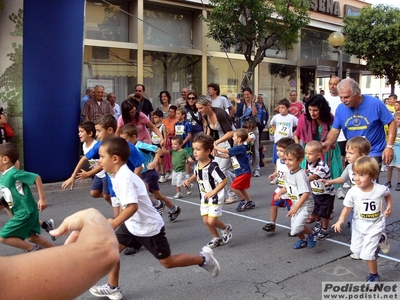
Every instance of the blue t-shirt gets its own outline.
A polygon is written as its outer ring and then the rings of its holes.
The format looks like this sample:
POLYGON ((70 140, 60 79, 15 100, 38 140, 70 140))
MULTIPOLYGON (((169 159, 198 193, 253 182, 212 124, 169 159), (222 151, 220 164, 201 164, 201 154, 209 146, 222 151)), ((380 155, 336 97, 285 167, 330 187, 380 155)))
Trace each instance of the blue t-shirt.
MULTIPOLYGON (((128 144, 130 148, 130 155, 128 160, 127 165, 132 172, 134 172, 135 168, 140 166, 145 163, 145 160, 143 156, 133 144, 128 142, 128 144)), ((102 143, 100 140, 99 142, 94 145, 92 149, 88 151, 85 155, 88 160, 91 159, 99 159, 99 149, 102 143)), ((112 187, 111 181, 106 171, 106 174, 109 190, 111 197, 115 197, 115 193, 112 187)))
MULTIPOLYGON (((176 122, 174 125, 175 132, 175 136, 180 136, 184 140, 187 138, 188 134, 192 132, 192 125, 186 120, 182 122, 176 122)), ((182 148, 187 148, 192 146, 192 143, 190 139, 189 141, 182 145, 182 148)))
POLYGON ((366 95, 362 95, 362 103, 355 109, 346 107, 342 102, 337 108, 334 120, 332 127, 336 129, 342 129, 347 140, 356 136, 363 136, 368 139, 371 145, 371 150, 369 154, 371 156, 381 156, 386 146, 386 142, 384 130, 384 125, 388 124, 394 120, 393 116, 382 101, 372 96, 366 95))
POLYGON ((143 156, 145 159, 144 165, 143 166, 142 173, 146 172, 147 170, 148 164, 152 162, 154 158, 154 154, 157 152, 158 148, 156 145, 153 145, 145 143, 141 141, 137 141, 136 146, 135 144, 136 147, 143 156))
POLYGON ((229 157, 230 155, 232 161, 232 165, 234 169, 235 175, 238 176, 246 173, 250 173, 251 175, 251 169, 249 159, 247 153, 246 147, 243 143, 243 145, 236 145, 233 147, 228 149, 229 151, 229 157))

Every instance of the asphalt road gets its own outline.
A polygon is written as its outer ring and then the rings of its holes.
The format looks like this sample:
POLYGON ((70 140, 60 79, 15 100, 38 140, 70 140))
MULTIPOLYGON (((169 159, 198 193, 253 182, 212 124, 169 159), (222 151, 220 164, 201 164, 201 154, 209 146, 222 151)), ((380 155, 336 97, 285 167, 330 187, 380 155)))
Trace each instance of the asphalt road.
MULTIPOLYGON (((318 242, 315 248, 295 250, 292 247, 297 238, 288 237, 290 219, 285 217, 284 211, 280 209, 277 221, 279 225, 274 234, 269 234, 260 229, 269 217, 269 207, 273 191, 276 187, 269 184, 268 176, 272 171, 272 166, 261 168, 261 177, 252 179, 251 195, 256 204, 256 209, 240 213, 235 212, 236 204, 225 205, 222 220, 233 225, 233 238, 229 244, 214 249, 214 253, 221 266, 221 274, 214 279, 204 270, 196 266, 166 270, 145 249, 132 256, 121 255, 121 263, 120 286, 125 299, 287 299, 321 299, 321 283, 331 281, 364 281, 369 272, 365 262, 352 260, 349 256, 350 229, 345 227, 342 234, 332 233, 330 239, 318 242)), ((167 212, 164 212, 167 236, 173 254, 184 252, 197 253, 211 239, 199 215, 199 202, 197 190, 191 195, 180 200, 172 200, 183 209, 176 223, 168 223, 167 212)), ((67 216, 77 211, 90 207, 98 208, 107 218, 112 216, 112 210, 104 200, 91 198, 89 194, 90 181, 77 185, 75 189, 62 191, 60 187, 61 183, 45 185, 49 206, 41 215, 42 219, 54 218, 57 225, 67 216)), ((393 204, 393 212, 391 217, 387 219, 387 229, 392 249, 389 255, 378 259, 379 271, 382 281, 400 281, 399 267, 400 257, 400 216, 399 193, 392 188, 393 204)), ((0 244, 0 253, 4 256, 22 253, 20 250, 0 244)), ((165 195, 172 197, 176 192, 168 181, 160 186, 165 195)), ((336 200, 334 221, 338 218, 342 205, 342 201, 336 200)), ((8 217, 4 211, 0 215, 0 225, 5 223, 8 217)), ((77 299, 96 299, 87 292, 77 299)), ((55 244, 61 245, 66 238, 58 238, 55 244)), ((386 182, 386 173, 382 173, 380 178, 381 182, 386 182)), ((107 282, 105 277, 99 284, 107 282)))

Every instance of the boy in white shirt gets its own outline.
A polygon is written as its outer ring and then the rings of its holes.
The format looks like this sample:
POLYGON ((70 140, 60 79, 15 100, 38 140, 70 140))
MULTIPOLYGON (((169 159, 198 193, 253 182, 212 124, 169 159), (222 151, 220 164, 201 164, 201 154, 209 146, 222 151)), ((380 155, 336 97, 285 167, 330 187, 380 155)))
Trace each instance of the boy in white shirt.
POLYGON ((391 212, 392 202, 390 191, 388 187, 374 182, 379 175, 379 166, 376 160, 371 157, 365 156, 356 160, 353 165, 354 178, 356 185, 349 190, 343 202, 344 206, 338 221, 332 226, 336 232, 341 232, 341 226, 352 209, 354 209, 352 224, 351 244, 350 249, 356 257, 367 261, 370 274, 366 278, 366 282, 373 282, 380 281, 380 277, 377 269, 377 255, 379 251, 378 247, 382 232, 385 230, 385 218, 390 216, 391 212), (386 210, 383 205, 384 199, 386 203, 386 210))
MULTIPOLYGON (((289 113, 290 101, 286 99, 280 100, 278 105, 279 113, 272 118, 270 123, 272 128, 274 132, 274 142, 272 162, 275 164, 275 171, 276 169, 276 161, 278 160, 276 144, 280 139, 286 137, 293 138, 293 134, 296 128, 298 123, 298 119, 293 115, 289 113)), ((278 182, 276 178, 269 183, 274 184, 278 182)))
MULTIPOLYGON (((114 229, 119 228, 116 232, 120 252, 129 246, 137 248, 137 246, 141 245, 151 252, 153 256, 157 258, 162 265, 167 268, 181 267, 194 265, 198 265, 210 272, 212 276, 217 276, 220 269, 219 264, 213 255, 212 249, 205 246, 200 253, 200 255, 184 254, 171 255, 170 247, 165 236, 164 222, 160 215, 154 208, 150 199, 144 182, 128 168, 127 163, 130 153, 130 149, 128 143, 123 139, 119 137, 111 137, 103 141, 99 151, 100 158, 99 162, 105 171, 109 173, 114 191, 119 200, 123 210, 115 219, 109 219, 110 224, 114 229)), ((122 299, 122 294, 119 285, 119 276, 120 262, 118 262, 109 274, 107 284, 100 286, 95 286, 90 289, 90 292, 97 297, 107 297, 110 299, 122 299)))

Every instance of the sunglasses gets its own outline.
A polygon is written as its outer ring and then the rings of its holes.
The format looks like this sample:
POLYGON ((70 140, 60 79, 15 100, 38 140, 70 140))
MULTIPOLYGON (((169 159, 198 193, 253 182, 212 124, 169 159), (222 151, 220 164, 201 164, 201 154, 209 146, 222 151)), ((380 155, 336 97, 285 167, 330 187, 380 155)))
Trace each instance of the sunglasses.
POLYGON ((193 97, 189 97, 186 99, 191 100, 195 100, 197 98, 193 97))

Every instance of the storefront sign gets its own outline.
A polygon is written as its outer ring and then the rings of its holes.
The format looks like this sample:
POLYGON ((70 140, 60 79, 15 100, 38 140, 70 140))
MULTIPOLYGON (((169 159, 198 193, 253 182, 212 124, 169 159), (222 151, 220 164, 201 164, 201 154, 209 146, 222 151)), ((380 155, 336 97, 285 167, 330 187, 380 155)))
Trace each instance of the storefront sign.
POLYGON ((340 17, 340 4, 338 1, 328 0, 311 0, 311 10, 322 13, 335 16, 340 17))
POLYGON ((347 16, 358 16, 360 13, 360 8, 345 4, 344 7, 344 15, 347 16))

